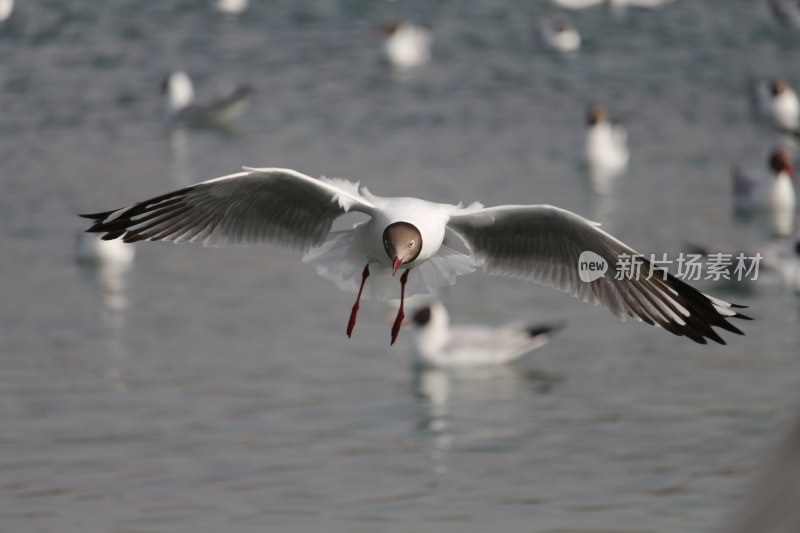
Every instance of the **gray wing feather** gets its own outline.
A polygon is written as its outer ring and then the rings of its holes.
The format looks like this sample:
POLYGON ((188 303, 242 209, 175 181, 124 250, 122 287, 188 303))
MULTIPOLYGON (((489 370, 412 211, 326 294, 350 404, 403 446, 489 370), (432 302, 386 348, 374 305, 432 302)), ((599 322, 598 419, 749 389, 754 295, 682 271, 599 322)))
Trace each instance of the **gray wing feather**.
POLYGON ((676 335, 684 335, 699 343, 706 343, 706 337, 724 345, 723 340, 710 326, 716 326, 738 334, 743 332, 726 321, 731 317, 748 318, 731 309, 739 306, 705 295, 670 274, 664 280, 658 269, 649 280, 650 262, 641 257, 641 275, 634 279, 615 279, 622 254, 635 255, 635 251, 588 220, 568 211, 551 206, 505 206, 490 208, 465 208, 451 216, 448 226, 464 238, 475 256, 484 263, 484 272, 522 278, 540 283, 568 292, 582 300, 603 306, 620 318, 629 316, 652 325, 658 325, 676 335), (605 276, 590 282, 580 280, 578 268, 579 257, 583 251, 590 251, 602 257, 609 264, 605 276))
POLYGON ((208 246, 271 244, 289 248, 305 250, 322 242, 336 218, 351 209, 371 213, 373 206, 359 194, 357 185, 343 180, 318 180, 288 169, 248 169, 247 171, 199 183, 122 209, 82 216, 93 219, 96 223, 86 231, 103 234, 105 240, 121 238, 126 242, 163 240, 177 242, 202 242, 208 246))

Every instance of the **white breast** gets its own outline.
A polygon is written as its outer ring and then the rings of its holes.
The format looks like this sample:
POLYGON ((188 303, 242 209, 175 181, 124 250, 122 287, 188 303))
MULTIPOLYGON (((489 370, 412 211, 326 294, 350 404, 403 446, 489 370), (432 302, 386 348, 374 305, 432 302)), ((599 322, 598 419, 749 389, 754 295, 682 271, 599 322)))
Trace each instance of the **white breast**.
POLYGON ((775 178, 767 194, 766 203, 766 208, 769 214, 769 220, 771 229, 776 235, 783 236, 787 236, 791 234, 794 228, 794 224, 796 200, 793 182, 786 173, 782 173, 775 178))
POLYGON ((414 198, 393 198, 389 199, 378 199, 380 211, 374 215, 370 221, 357 228, 357 240, 371 259, 389 267, 391 263, 383 247, 383 231, 389 225, 396 222, 406 222, 412 224, 419 230, 422 237, 422 249, 415 261, 408 263, 407 267, 413 267, 428 260, 440 249, 445 235, 446 225, 453 207, 445 204, 438 204, 414 198))

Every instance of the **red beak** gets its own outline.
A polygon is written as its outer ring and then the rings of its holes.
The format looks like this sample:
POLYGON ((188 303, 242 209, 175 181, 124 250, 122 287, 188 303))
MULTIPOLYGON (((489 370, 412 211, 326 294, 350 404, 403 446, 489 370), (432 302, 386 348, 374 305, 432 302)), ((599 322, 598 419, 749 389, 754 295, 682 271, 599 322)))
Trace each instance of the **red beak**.
POLYGON ((401 261, 396 255, 393 260, 392 271, 393 276, 395 275, 401 264, 401 261))

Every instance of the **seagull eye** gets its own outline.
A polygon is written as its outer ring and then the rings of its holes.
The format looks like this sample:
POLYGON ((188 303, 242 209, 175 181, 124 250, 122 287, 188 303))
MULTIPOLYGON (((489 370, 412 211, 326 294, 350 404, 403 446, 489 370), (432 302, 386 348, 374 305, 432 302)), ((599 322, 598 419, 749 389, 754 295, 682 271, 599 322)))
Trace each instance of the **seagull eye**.
POLYGON ((415 246, 415 241, 413 240, 409 242, 408 247, 409 248, 413 248, 414 244, 415 246))

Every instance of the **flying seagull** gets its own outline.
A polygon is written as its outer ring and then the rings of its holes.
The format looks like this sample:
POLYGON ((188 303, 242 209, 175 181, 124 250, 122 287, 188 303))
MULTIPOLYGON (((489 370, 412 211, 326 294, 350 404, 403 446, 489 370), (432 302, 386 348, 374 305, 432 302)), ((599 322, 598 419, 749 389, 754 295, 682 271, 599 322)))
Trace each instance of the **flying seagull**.
MULTIPOLYGON (((588 220, 569 211, 548 205, 506 205, 486 208, 478 202, 468 206, 443 204, 410 197, 378 197, 356 183, 336 178, 313 178, 291 169, 243 167, 245 171, 198 183, 121 209, 82 215, 95 223, 86 231, 103 234, 105 240, 121 238, 125 242, 145 241, 202 242, 208 246, 271 244, 305 251, 304 262, 312 264, 320 276, 333 280, 340 289, 358 293, 347 324, 347 336, 351 336, 362 296, 384 301, 400 297, 400 306, 391 331, 391 344, 395 341, 404 318, 403 303, 406 295, 423 294, 455 283, 457 277, 481 267, 489 274, 504 274, 549 285, 606 308, 624 320, 626 315, 705 345, 707 339, 726 344, 712 326, 743 335, 728 319, 747 317, 734 310, 743 307, 706 295, 671 275, 614 276, 620 258, 636 252, 588 220), (586 282, 579 274, 579 259, 586 252, 598 262, 607 262, 609 272, 598 273, 586 282), (368 216, 349 230, 331 231, 334 220, 351 210, 368 216), (449 231, 459 236, 468 250, 464 252, 450 246, 444 235, 449 231), (399 270, 399 287, 394 279, 399 270)), ((650 264, 642 258, 645 273, 650 264)))

